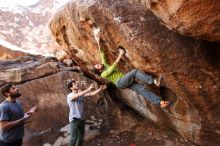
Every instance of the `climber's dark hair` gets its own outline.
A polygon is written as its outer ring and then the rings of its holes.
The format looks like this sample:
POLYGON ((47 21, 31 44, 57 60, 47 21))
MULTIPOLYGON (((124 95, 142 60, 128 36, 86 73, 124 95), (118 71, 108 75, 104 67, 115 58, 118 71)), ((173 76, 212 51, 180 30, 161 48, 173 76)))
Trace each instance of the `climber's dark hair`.
POLYGON ((95 68, 95 66, 93 66, 92 70, 91 68, 92 72, 94 72, 96 74, 100 75, 101 73, 99 69, 95 68))
POLYGON ((7 83, 2 87, 1 94, 6 97, 7 95, 5 94, 10 92, 10 88, 15 84, 11 82, 9 82, 7 83))
POLYGON ((72 90, 70 88, 72 87, 72 83, 76 83, 77 82, 73 79, 67 81, 67 86, 70 91, 72 90))

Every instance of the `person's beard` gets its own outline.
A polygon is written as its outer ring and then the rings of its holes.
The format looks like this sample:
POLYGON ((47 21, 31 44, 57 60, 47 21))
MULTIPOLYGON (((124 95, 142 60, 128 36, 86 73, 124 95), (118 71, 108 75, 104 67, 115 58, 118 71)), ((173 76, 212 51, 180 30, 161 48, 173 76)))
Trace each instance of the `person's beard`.
POLYGON ((21 96, 21 93, 17 92, 18 93, 13 93, 11 94, 11 98, 17 98, 21 96))

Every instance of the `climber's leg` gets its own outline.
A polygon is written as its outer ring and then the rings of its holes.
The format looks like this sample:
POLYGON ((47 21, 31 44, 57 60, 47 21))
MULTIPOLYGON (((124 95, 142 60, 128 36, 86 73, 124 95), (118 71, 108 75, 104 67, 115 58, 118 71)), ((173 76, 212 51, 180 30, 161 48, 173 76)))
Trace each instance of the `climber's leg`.
POLYGON ((138 83, 133 83, 135 84, 132 84, 129 88, 134 91, 141 95, 154 104, 160 104, 161 100, 160 97, 155 94, 147 89, 142 85, 138 83))
POLYGON ((140 95, 141 95, 151 102, 151 103, 155 104, 159 104, 161 108, 164 108, 169 106, 170 104, 171 106, 171 102, 169 101, 162 101, 159 96, 158 96, 144 87, 144 86, 138 83, 133 83, 129 88, 134 91, 140 95))
POLYGON ((137 79, 142 81, 147 84, 153 84, 154 82, 154 78, 153 78, 149 75, 148 75, 143 72, 136 69, 133 70, 125 74, 125 76, 119 80, 116 84, 117 87, 122 88, 126 88, 132 85, 135 80, 137 79))

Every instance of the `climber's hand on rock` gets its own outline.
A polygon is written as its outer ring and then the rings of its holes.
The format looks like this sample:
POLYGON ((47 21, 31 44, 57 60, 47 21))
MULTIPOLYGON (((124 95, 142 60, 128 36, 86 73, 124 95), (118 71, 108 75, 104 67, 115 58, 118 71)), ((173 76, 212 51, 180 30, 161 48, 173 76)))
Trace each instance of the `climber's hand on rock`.
POLYGON ((125 54, 125 50, 123 48, 119 48, 119 51, 120 55, 124 55, 125 54))

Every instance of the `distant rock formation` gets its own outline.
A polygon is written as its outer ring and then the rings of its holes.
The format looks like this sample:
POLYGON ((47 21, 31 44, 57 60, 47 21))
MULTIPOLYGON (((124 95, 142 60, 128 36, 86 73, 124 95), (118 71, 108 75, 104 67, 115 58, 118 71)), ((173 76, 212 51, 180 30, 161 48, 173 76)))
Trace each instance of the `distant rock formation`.
MULTIPOLYGON (((58 1, 56 0, 38 0, 38 2, 35 0, 35 5, 28 6, 14 5, 5 6, 3 5, 5 2, 1 3, 0 16, 1 23, 0 26, 0 39, 5 41, 17 47, 34 54, 47 55, 53 55, 58 48, 57 44, 51 36, 50 31, 48 25, 49 20, 55 11, 65 3, 69 0, 58 1)), ((10 4, 11 0, 7 3, 10 4)))
POLYGON ((0 46, 0 60, 9 60, 18 58, 22 56, 28 55, 28 53, 26 53, 18 51, 14 51, 7 48, 1 45, 0 46))

